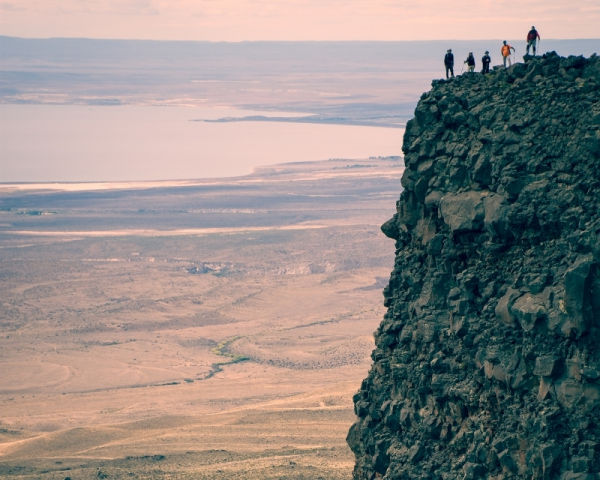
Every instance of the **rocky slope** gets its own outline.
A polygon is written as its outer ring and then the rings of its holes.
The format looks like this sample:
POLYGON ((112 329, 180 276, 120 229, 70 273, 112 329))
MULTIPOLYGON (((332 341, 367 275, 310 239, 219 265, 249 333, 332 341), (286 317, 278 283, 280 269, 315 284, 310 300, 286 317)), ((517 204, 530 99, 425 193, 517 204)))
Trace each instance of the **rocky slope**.
POLYGON ((384 293, 388 310, 376 334, 372 369, 354 398, 357 418, 346 439, 356 456, 355 479, 422 479, 600 479, 600 141, 600 58, 561 57, 552 52, 486 75, 474 74, 433 82, 432 90, 421 97, 413 119, 407 126, 403 146, 406 168, 402 180, 403 190, 394 217, 381 227, 386 235, 396 240, 396 265, 384 293))

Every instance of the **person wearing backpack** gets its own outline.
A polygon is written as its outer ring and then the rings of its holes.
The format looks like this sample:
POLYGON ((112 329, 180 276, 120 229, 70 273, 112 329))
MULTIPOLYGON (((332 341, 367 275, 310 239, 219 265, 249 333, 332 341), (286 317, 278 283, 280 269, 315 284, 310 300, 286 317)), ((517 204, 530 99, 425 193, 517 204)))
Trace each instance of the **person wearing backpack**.
POLYGON ((529 55, 529 51, 531 46, 533 49, 533 56, 537 55, 536 54, 536 45, 541 39, 539 34, 533 25, 527 36, 527 41, 526 54, 529 55))
POLYGON ((511 58, 510 60, 511 53, 511 49, 514 53, 515 51, 514 47, 510 46, 507 42, 506 40, 503 41, 503 45, 501 48, 501 52, 503 59, 503 64, 506 69, 507 65, 507 60, 508 62, 508 66, 511 66, 511 58))
POLYGON ((448 80, 449 76, 449 72, 450 72, 452 77, 454 77, 453 67, 454 65, 454 57, 451 49, 448 49, 444 59, 444 62, 446 70, 446 77, 448 80))
POLYGON ((486 74, 490 72, 489 66, 491 62, 491 58, 489 54, 489 51, 486 51, 484 56, 482 58, 482 64, 483 66, 481 74, 486 74))
POLYGON ((473 52, 470 52, 467 58, 464 63, 466 63, 468 67, 468 72, 470 73, 474 72, 475 66, 475 59, 473 55, 473 52))

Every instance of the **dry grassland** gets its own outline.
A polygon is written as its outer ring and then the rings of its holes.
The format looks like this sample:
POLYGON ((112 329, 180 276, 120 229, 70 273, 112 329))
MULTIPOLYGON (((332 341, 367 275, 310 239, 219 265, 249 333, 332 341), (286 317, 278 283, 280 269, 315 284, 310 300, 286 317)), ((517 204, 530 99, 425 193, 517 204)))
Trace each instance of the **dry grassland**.
POLYGON ((351 399, 369 368, 373 333, 383 314, 381 292, 393 263, 393 243, 380 234, 379 225, 393 214, 390 208, 398 194, 401 169, 392 160, 342 161, 274 166, 244 178, 186 184, 85 191, 74 189, 0 190, 0 391, 0 477, 64 479, 107 478, 281 479, 349 478, 354 460, 344 438, 354 417, 351 399))

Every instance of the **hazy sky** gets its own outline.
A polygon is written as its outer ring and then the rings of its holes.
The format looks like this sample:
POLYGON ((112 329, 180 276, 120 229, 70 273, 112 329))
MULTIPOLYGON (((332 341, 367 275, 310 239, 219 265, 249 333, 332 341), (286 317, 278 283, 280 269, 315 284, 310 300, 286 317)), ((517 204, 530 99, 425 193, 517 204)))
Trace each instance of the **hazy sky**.
POLYGON ((533 23, 544 38, 600 38, 600 0, 457 0, 453 1, 441 0, 0 0, 0 35, 27 37, 69 37, 230 41, 253 40, 397 40, 522 38, 533 23))

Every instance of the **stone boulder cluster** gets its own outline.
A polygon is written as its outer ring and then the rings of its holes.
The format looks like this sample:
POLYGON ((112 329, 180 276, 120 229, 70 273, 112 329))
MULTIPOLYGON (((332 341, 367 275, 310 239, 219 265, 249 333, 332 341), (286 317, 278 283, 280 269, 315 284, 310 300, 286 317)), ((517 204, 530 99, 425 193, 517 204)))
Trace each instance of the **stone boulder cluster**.
POLYGON ((384 294, 388 310, 375 334, 372 368, 354 398, 357 419, 346 438, 356 457, 354 479, 600 479, 600 57, 561 57, 552 52, 485 75, 469 74, 448 80, 433 81, 432 89, 422 96, 404 135, 405 171, 402 178, 403 189, 394 217, 382 226, 383 233, 396 240, 395 266, 384 294))

